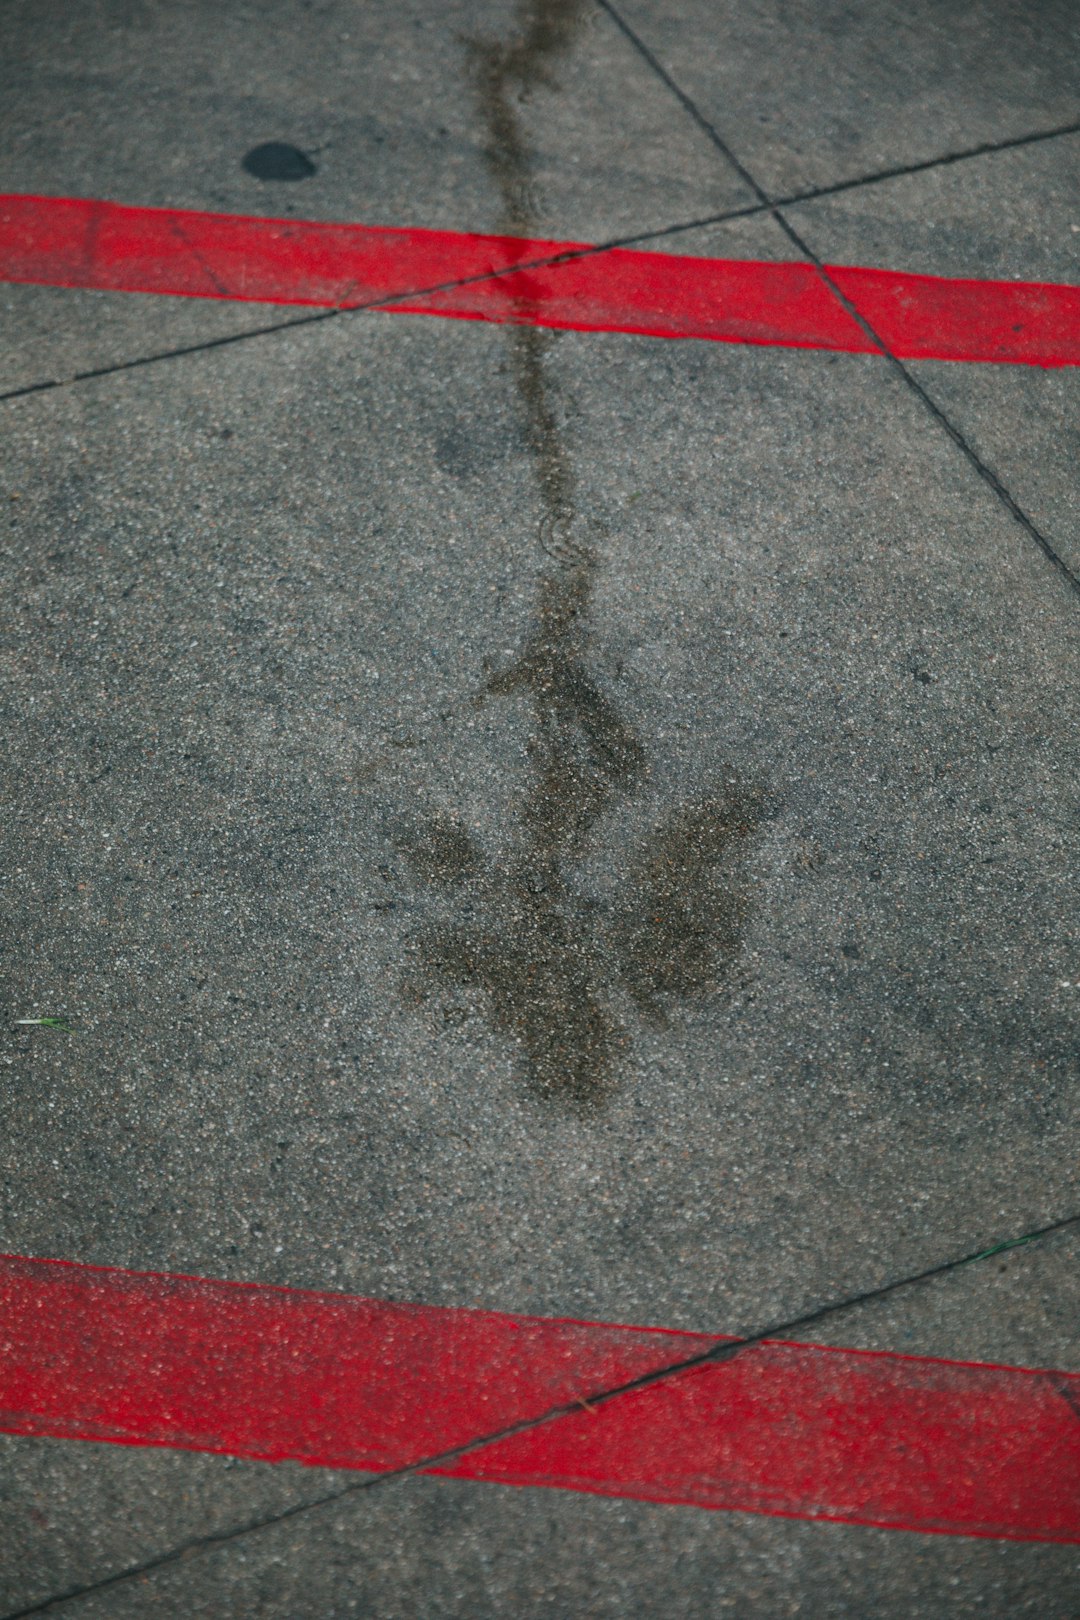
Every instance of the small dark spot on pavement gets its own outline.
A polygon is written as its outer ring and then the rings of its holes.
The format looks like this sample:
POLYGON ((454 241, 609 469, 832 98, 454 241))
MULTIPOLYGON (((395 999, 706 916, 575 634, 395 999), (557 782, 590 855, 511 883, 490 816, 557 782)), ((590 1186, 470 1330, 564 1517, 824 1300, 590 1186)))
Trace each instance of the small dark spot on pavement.
POLYGON ((243 169, 255 178, 266 181, 300 181, 316 174, 316 166, 302 150, 289 144, 280 142, 268 142, 251 149, 242 160, 243 169))

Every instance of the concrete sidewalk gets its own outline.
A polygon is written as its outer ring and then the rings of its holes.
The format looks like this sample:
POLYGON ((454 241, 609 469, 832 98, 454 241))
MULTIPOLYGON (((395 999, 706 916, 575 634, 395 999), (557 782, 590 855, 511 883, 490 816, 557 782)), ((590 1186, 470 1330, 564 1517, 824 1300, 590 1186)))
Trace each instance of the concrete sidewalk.
MULTIPOLYGON (((813 1329, 818 1343, 1078 1371, 1080 1226, 863 1303, 857 1297, 1079 1213, 1078 878, 1077 370, 973 364, 352 312, 316 320, 277 305, 0 284, 5 618, 5 1031, 0 1250, 453 1306, 744 1334, 852 1298, 813 1329), (63 1014, 75 1033, 15 1022, 63 1014)), ((549 0, 526 4, 55 4, 4 6, 5 190, 215 212, 607 242, 704 257, 865 265, 971 279, 1077 283, 1080 23, 1071 4, 934 6, 549 0), (257 179, 243 159, 270 141, 309 155, 305 179, 257 179)), ((280 1518, 352 1476, 195 1453, 2 1437, 0 1610, 94 1616, 1016 1616, 1069 1620, 1080 1612, 1077 1547, 888 1530, 416 1477, 280 1518)))

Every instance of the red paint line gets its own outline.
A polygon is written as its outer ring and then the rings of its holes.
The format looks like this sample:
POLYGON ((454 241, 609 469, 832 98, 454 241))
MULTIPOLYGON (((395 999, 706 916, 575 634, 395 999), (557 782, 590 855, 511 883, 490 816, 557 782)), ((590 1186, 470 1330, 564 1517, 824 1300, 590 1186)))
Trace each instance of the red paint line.
MULTIPOLYGON (((730 1341, 698 1334, 445 1308, 11 1256, 0 1258, 0 1429, 8 1433, 183 1448, 368 1471, 402 1468, 730 1341)), ((1080 1540, 1080 1374, 938 1360, 767 1340, 722 1363, 707 1364, 594 1407, 584 1406, 430 1471, 512 1485, 544 1486, 647 1500, 930 1532, 1064 1542, 1080 1540)))
MULTIPOLYGON (((393 298, 388 311, 593 331, 619 331, 653 336, 874 353, 876 347, 813 268, 802 263, 757 262, 613 249, 519 270, 514 265, 582 251, 583 244, 444 231, 269 219, 121 205, 105 201, 12 195, 0 197, 0 280, 73 287, 346 308, 393 298)), ((882 269, 829 266, 842 291, 898 357, 1055 366, 1080 364, 1080 288, 1055 284, 942 278, 882 269)))

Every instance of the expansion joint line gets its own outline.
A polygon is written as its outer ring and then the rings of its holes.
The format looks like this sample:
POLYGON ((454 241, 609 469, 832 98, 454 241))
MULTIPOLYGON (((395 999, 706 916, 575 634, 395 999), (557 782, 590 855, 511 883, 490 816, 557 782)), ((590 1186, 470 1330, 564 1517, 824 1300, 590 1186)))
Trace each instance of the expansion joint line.
MULTIPOLYGON (((0 1620, 22 1620, 57 1609, 64 1604, 106 1590, 181 1562, 188 1556, 226 1546, 250 1534, 270 1528, 390 1482, 447 1468, 467 1455, 581 1412, 582 1407, 595 1411, 628 1395, 712 1365, 731 1361, 767 1341, 781 1339, 811 1327, 832 1316, 885 1299, 906 1288, 932 1281, 962 1268, 1080 1226, 1080 1211, 1019 1235, 853 1295, 836 1300, 669 1363, 618 1384, 610 1386, 433 1454, 348 1484, 337 1489, 221 1531, 195 1537, 164 1552, 95 1581, 71 1587, 28 1606, 1 1616, 0 1620)), ((1072 1399, 1067 1392, 1064 1397, 1072 1408, 1072 1399)))
MULTIPOLYGON (((55 378, 47 378, 0 392, 0 403, 234 345, 337 318, 389 309, 403 300, 450 291, 471 284, 602 255, 616 249, 638 247, 735 220, 768 214, 778 219, 786 233, 815 264, 816 260, 786 222, 776 213, 780 209, 972 159, 1080 133, 1080 121, 939 155, 922 161, 881 170, 770 199, 728 151, 722 140, 655 62, 651 62, 664 81, 756 193, 759 201, 642 231, 610 237, 602 241, 431 286, 411 288, 361 303, 336 306, 309 314, 269 322, 226 335, 122 360, 55 378)), ((836 298, 894 364, 899 365, 819 264, 818 271, 836 298)), ((950 435, 956 432, 931 399, 923 398, 927 408, 939 416, 950 435)), ((648 58, 648 52, 608 6, 615 21, 648 58)), ((1021 523, 1029 523, 1014 502, 1010 508, 1021 523)), ((1000 484, 995 491, 1008 504, 1012 499, 1000 484)), ((213 279, 210 267, 200 259, 206 274, 213 279)), ((1033 530, 1041 547, 1047 543, 1033 530)), ((919 386, 904 372, 911 387, 919 386)), ((970 459, 970 447, 960 445, 970 459)))
MULTIPOLYGON (((806 262, 812 266, 832 294, 949 438, 1002 505, 1033 540, 1075 593, 1080 594, 1080 579, 958 427, 903 362, 896 355, 841 288, 818 255, 785 216, 782 202, 772 198, 711 122, 609 0, 595 0, 620 31, 759 201, 761 211, 770 215, 806 262)), ((1072 126, 1065 126, 1060 133, 1072 133, 1072 126)))

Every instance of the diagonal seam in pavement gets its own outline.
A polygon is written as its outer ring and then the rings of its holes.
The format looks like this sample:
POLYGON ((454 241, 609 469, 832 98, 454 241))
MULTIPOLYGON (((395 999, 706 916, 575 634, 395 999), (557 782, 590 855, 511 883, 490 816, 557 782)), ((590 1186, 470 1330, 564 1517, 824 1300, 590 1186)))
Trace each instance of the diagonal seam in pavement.
MULTIPOLYGON (((597 0, 720 151, 744 178, 761 201, 754 206, 632 237, 627 237, 418 291, 431 293, 513 272, 605 252, 611 249, 750 214, 770 213, 807 262, 811 263, 835 297, 889 361, 988 486, 1076 590, 1080 582, 990 468, 837 285, 832 276, 780 210, 789 204, 979 155, 1079 131, 1080 125, 1073 125, 900 168, 781 199, 771 199, 608 0, 597 0)), ((480 1437, 446 1451, 229 1530, 193 1540, 162 1555, 85 1586, 72 1588, 4 1618, 18 1620, 182 1559, 186 1553, 224 1543, 392 1479, 439 1467, 512 1435, 551 1422, 577 1409, 576 1402, 480 1437)), ((992 1247, 933 1267, 714 1347, 588 1397, 594 1408, 641 1388, 673 1378, 705 1363, 729 1360, 768 1338, 807 1326, 837 1312, 853 1308, 1080 1223, 1078 1213, 992 1247)), ((348 310, 338 308, 82 373, 68 379, 36 384, 0 396, 7 399, 148 364, 359 311, 383 307, 419 294, 412 288, 348 310)))
MULTIPOLYGON (((1030 1244, 1080 1224, 1080 1211, 951 1261, 947 1260, 872 1289, 818 1306, 795 1317, 769 1324, 745 1336, 728 1340, 630 1379, 415 1461, 366 1478, 279 1511, 218 1532, 194 1538, 155 1557, 127 1567, 97 1581, 71 1587, 24 1608, 0 1616, 0 1620, 22 1620, 171 1565, 196 1552, 221 1546, 386 1483, 443 1468, 470 1454, 579 1412, 582 1405, 594 1409, 637 1391, 668 1381, 709 1364, 727 1362, 768 1339, 775 1339, 806 1328, 830 1316, 883 1299, 904 1288, 926 1282, 1021 1246, 1030 1244)), ((1076 1410, 1070 1392, 1060 1391, 1072 1410, 1076 1410)))
MULTIPOLYGON (((762 214, 775 214, 775 210, 948 165, 1080 133, 1080 121, 994 143, 988 143, 794 193, 770 200, 757 187, 759 202, 641 232, 636 232, 467 277, 420 288, 410 288, 372 300, 269 323, 242 331, 77 372, 67 377, 45 379, 0 393, 1 403, 193 354, 207 352, 278 332, 308 326, 347 314, 357 314, 392 306, 401 300, 432 295, 534 269, 554 267, 565 262, 602 255, 615 249, 632 247, 696 230, 762 214)), ((835 295, 894 364, 900 365, 840 292, 818 264, 818 269, 835 295)), ((941 415, 932 401, 926 401, 931 409, 941 415)), ((709 137, 718 140, 714 130, 709 137)))
POLYGON ((762 211, 767 211, 807 262, 812 265, 833 296, 852 317, 931 416, 942 427, 976 473, 1034 541, 1076 594, 1080 595, 1080 579, 958 427, 896 355, 840 287, 823 262, 781 211, 784 205, 770 195, 641 38, 609 0, 596 0, 596 4, 607 13, 647 64, 759 200, 762 211))

